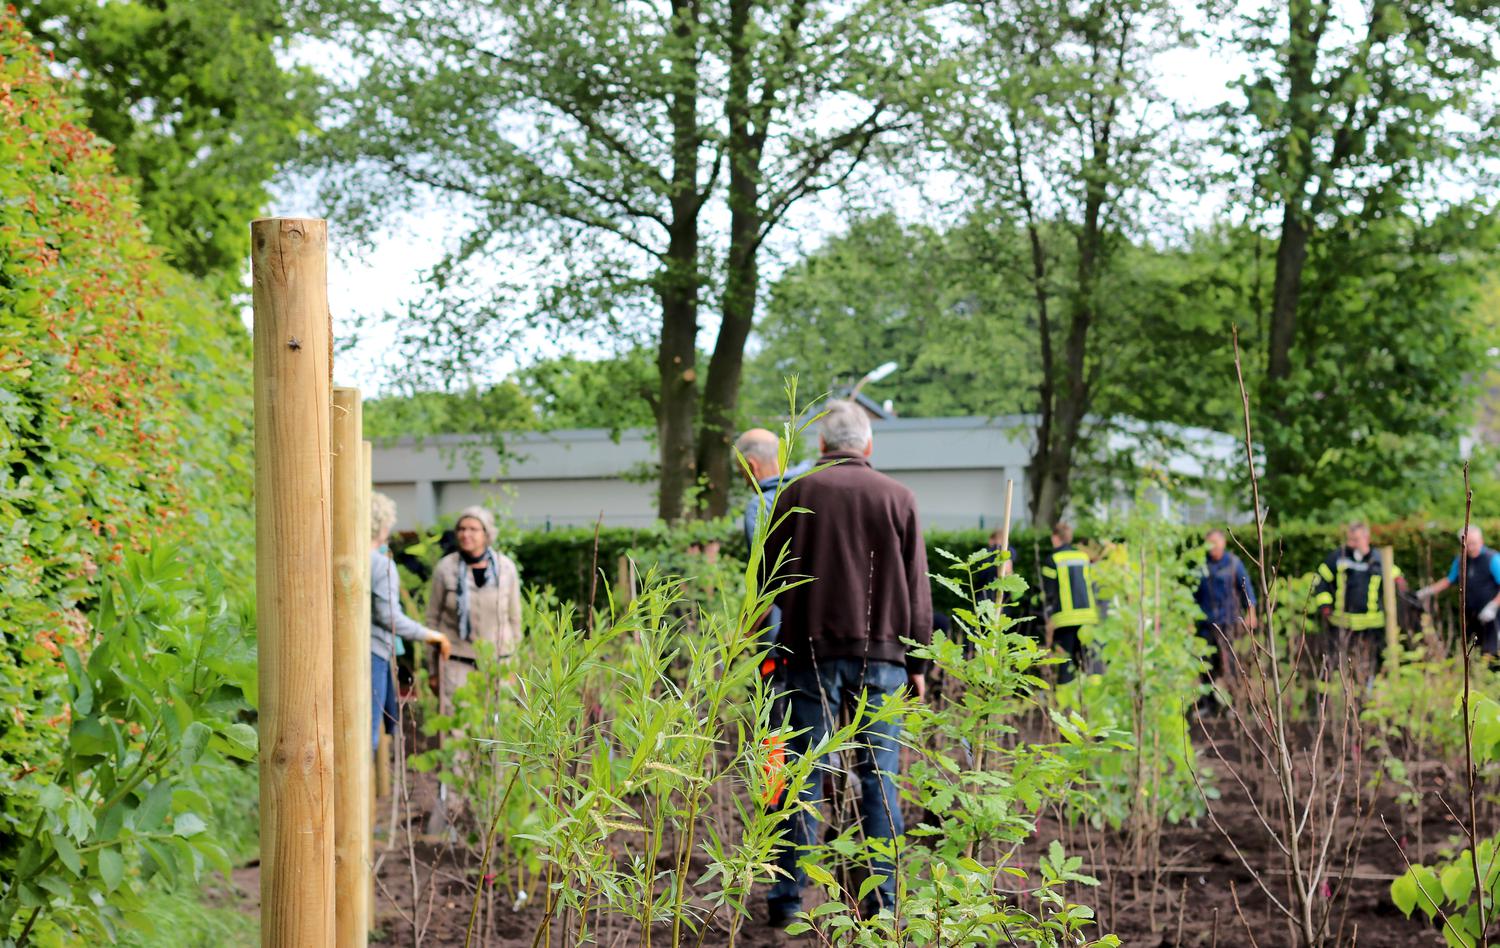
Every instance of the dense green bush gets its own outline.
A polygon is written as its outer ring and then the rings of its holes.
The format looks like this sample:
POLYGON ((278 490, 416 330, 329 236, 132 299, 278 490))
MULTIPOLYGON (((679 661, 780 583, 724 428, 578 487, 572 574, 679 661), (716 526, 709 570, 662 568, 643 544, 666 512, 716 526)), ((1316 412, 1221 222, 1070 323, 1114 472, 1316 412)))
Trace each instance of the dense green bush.
MULTIPOLYGON (((0 706, 0 769, 9 779, 0 806, 0 900, 64 909, 78 928, 97 927, 84 917, 106 903, 74 899, 70 882, 49 881, 26 893, 18 889, 29 847, 57 837, 33 831, 40 821, 52 819, 58 795, 93 792, 76 784, 84 772, 60 770, 79 752, 69 733, 81 720, 76 670, 111 633, 99 624, 99 598, 133 554, 174 544, 183 562, 216 561, 232 586, 223 593, 230 602, 243 601, 251 580, 249 343, 234 311, 164 264, 146 239, 128 183, 113 174, 108 147, 94 137, 9 10, 0 11, 0 706)), ((75 876, 115 870, 107 857, 64 866, 75 876)), ((126 757, 143 752, 145 736, 126 732, 118 752, 126 757)), ((135 846, 127 850, 127 875, 143 856, 135 846)), ((87 827, 69 822, 75 842, 87 827)), ((101 771, 89 780, 109 782, 101 771)))

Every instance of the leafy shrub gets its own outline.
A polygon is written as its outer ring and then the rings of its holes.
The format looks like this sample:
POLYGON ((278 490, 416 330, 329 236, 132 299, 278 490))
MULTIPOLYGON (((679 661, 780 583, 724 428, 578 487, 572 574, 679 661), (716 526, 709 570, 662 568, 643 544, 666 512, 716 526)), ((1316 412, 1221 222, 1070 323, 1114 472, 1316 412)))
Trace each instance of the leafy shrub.
POLYGON ((256 731, 238 718, 248 706, 255 674, 253 651, 243 634, 246 617, 230 608, 217 570, 209 566, 194 577, 180 549, 164 546, 147 555, 130 554, 120 568, 111 567, 97 613, 98 636, 84 654, 65 644, 66 685, 58 694, 60 741, 53 755, 8 784, 0 841, 0 931, 18 939, 54 940, 62 935, 114 939, 122 929, 149 933, 152 919, 144 911, 149 882, 158 877, 167 886, 194 881, 208 868, 230 873, 229 857, 209 828, 218 776, 231 761, 254 759, 256 731))
MULTIPOLYGON (((1490 943, 1486 937, 1494 927, 1496 909, 1500 902, 1500 833, 1477 841, 1476 845, 1434 865, 1414 864, 1391 884, 1391 899, 1408 918, 1419 907, 1429 920, 1440 920, 1445 941, 1454 948, 1482 948, 1490 943), (1481 903, 1488 929, 1481 931, 1481 903)), ((1476 767, 1500 763, 1500 701, 1476 692, 1471 699, 1468 723, 1472 733, 1473 758, 1476 767)), ((1461 693, 1454 700, 1455 714, 1463 725, 1461 693)))
POLYGON ((1081 636, 1092 658, 1102 664, 1104 672, 1087 674, 1057 688, 1059 704, 1087 708, 1093 723, 1127 733, 1131 751, 1104 757, 1095 773, 1095 818, 1117 828, 1128 823, 1137 842, 1153 838, 1161 825, 1196 818, 1204 813, 1204 799, 1197 786, 1205 771, 1192 744, 1188 725, 1194 701, 1207 690, 1200 680, 1210 648, 1195 632, 1202 614, 1194 599, 1200 558, 1190 559, 1173 529, 1147 506, 1138 505, 1123 526, 1123 540, 1093 568, 1101 593, 1108 592, 1109 603, 1101 622, 1084 628, 1081 636))
MULTIPOLYGON (((161 262, 139 223, 129 184, 113 175, 108 148, 86 129, 80 110, 62 90, 8 9, 0 11, 0 293, 0 706, 0 771, 15 778, 0 801, 0 863, 9 860, 0 895, 10 906, 0 923, 3 938, 34 865, 20 863, 28 831, 56 817, 58 765, 77 758, 68 727, 80 719, 68 689, 70 656, 87 666, 106 629, 99 609, 106 580, 122 576, 132 555, 175 541, 185 561, 213 560, 234 581, 245 583, 251 558, 249 344, 233 310, 161 262)), ((55 856, 25 896, 52 905, 83 929, 90 926, 91 901, 77 898, 69 864, 55 856)), ((82 872, 100 879, 100 849, 80 852, 82 872)), ((78 821, 83 812, 68 788, 60 805, 78 821)), ((86 776, 102 785, 124 777, 95 767, 86 776)), ((71 838, 42 832, 35 845, 71 838)), ((104 855, 104 869, 114 875, 114 856, 104 855)))
MULTIPOLYGON (((1038 811, 1083 780, 1099 754, 1119 749, 1075 716, 1057 719, 1064 737, 1058 745, 1017 742, 1010 716, 1040 709, 1039 648, 986 603, 958 614, 977 658, 966 659, 962 641, 939 638, 927 652, 963 693, 962 704, 933 712, 903 694, 872 709, 858 708, 808 755, 771 767, 772 749, 790 735, 772 715, 771 693, 757 671, 765 646, 750 631, 774 594, 758 584, 762 573, 780 574, 754 546, 736 577, 716 576, 713 595, 658 568, 646 568, 635 597, 600 613, 590 629, 575 608, 534 594, 525 614, 531 633, 508 663, 481 662, 455 698, 453 715, 432 719, 430 729, 463 734, 413 761, 419 768, 443 767, 441 779, 469 803, 464 836, 470 877, 484 876, 499 861, 512 899, 524 888, 544 909, 534 940, 547 941, 565 927, 569 939, 584 942, 602 914, 625 920, 633 927, 671 926, 671 944, 696 944, 709 922, 728 925, 731 941, 748 917, 752 890, 769 879, 776 844, 822 756, 853 752, 860 728, 871 720, 906 719, 919 759, 901 782, 903 799, 939 815, 940 825, 910 834, 921 846, 898 841, 903 920, 911 943, 984 944, 1006 927, 1015 938, 1046 944, 1082 944, 1093 912, 1067 898, 1071 888, 1093 882, 1055 845, 1031 875, 1010 861, 1015 844, 1032 835, 1038 811), (777 783, 785 789, 779 806, 763 806, 777 783)), ((803 860, 811 881, 831 896, 800 923, 846 944, 889 945, 898 922, 890 911, 864 920, 852 908, 873 883, 847 890, 828 868, 890 860, 892 844, 862 840, 852 824, 803 860)), ((475 886, 478 899, 495 889, 475 886)), ((1010 577, 1009 593, 1025 587, 1010 577)))

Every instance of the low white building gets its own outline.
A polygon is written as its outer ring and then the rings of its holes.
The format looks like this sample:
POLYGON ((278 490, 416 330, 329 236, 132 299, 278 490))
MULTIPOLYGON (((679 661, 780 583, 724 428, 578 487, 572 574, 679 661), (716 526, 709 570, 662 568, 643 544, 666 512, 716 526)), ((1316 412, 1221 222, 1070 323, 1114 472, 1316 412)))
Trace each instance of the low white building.
MULTIPOLYGON (((601 515, 606 526, 645 526, 655 521, 656 487, 653 472, 657 459, 653 436, 644 430, 624 431, 616 438, 602 428, 505 435, 501 452, 490 440, 468 436, 438 436, 376 444, 373 455, 374 488, 391 496, 400 508, 400 529, 426 526, 471 504, 486 503, 525 528, 592 525, 601 515)), ((1033 423, 1031 416, 916 418, 875 419, 874 465, 914 490, 925 525, 946 528, 993 527, 1002 516, 1006 479, 1015 481, 1013 523, 1025 524, 1028 496, 1025 472, 1033 423)), ((1234 439, 1215 431, 1175 429, 1176 441, 1193 449, 1176 451, 1163 462, 1169 472, 1188 478, 1214 477, 1216 463, 1233 458, 1234 439)), ((1160 491, 1151 498, 1180 517, 1192 520, 1223 516, 1222 506, 1204 496, 1175 509, 1160 491)), ((1131 453, 1145 443, 1126 426, 1117 426, 1108 443, 1111 451, 1131 453)), ((815 442, 803 447, 810 456, 815 450, 815 442)))

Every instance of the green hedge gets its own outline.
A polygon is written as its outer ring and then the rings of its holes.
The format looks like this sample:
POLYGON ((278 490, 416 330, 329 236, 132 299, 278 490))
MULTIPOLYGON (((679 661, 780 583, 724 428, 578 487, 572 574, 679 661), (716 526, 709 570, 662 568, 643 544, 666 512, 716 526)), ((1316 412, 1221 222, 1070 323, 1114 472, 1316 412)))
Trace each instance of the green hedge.
MULTIPOLYGON (((162 262, 139 218, 132 186, 114 173, 109 147, 90 132, 81 108, 35 48, 11 9, 0 9, 0 708, 0 771, 8 782, 0 796, 0 878, 13 874, 19 861, 41 858, 32 843, 46 799, 57 800, 55 781, 76 779, 56 768, 82 717, 70 695, 64 655, 73 648, 86 660, 97 641, 94 611, 102 584, 119 573, 128 553, 176 543, 185 564, 212 558, 244 594, 252 585, 250 357, 248 339, 234 308, 162 262)), ((57 893, 20 892, 21 898, 55 900, 57 893)))
MULTIPOLYGON (((580 602, 588 598, 595 562, 595 533, 592 527, 514 532, 501 543, 517 561, 525 584, 551 587, 561 599, 580 602)), ((747 552, 738 521, 728 519, 687 525, 678 529, 606 527, 598 532, 597 566, 603 575, 594 587, 597 605, 604 605, 608 584, 615 580, 620 556, 654 556, 717 542, 723 554, 743 561, 747 552)), ((1405 522, 1370 525, 1375 546, 1394 545, 1398 563, 1408 575, 1421 582, 1444 573, 1457 550, 1456 524, 1405 522)), ((1281 576, 1300 576, 1311 572, 1342 539, 1342 525, 1296 524, 1267 530, 1267 562, 1281 576)), ((934 572, 946 569, 947 561, 938 554, 939 548, 962 557, 988 544, 988 531, 970 528, 957 530, 931 529, 925 534, 929 565, 934 572)), ((1019 529, 1010 538, 1017 555, 1017 572, 1035 586, 1039 559, 1046 557, 1051 540, 1045 531, 1019 529)), ((1107 527, 1096 526, 1078 537, 1079 544, 1096 547, 1112 539, 1107 527)), ((956 595, 934 583, 934 608, 948 612, 959 605, 956 595)), ((1231 535, 1253 553, 1256 541, 1253 525, 1234 528, 1231 535)), ((1185 548, 1201 544, 1201 527, 1182 527, 1180 537, 1185 548)), ((1500 537, 1500 521, 1480 521, 1488 536, 1500 537)))

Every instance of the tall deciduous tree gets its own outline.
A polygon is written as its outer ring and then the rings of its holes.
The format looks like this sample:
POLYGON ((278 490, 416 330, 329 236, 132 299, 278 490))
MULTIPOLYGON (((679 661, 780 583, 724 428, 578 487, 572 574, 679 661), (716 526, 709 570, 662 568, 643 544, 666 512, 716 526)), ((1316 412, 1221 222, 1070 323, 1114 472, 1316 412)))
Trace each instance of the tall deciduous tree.
MULTIPOLYGON (((1365 0, 1341 4, 1316 0, 1277 0, 1249 7, 1226 32, 1230 47, 1253 64, 1237 88, 1240 96, 1220 110, 1242 193, 1262 212, 1275 243, 1274 281, 1266 307, 1264 403, 1267 408, 1268 487, 1277 501, 1277 481, 1298 474, 1309 451, 1296 441, 1296 374, 1319 363, 1311 344, 1327 327, 1312 325, 1305 275, 1321 240, 1344 241, 1396 214, 1415 213, 1429 218, 1448 205, 1494 150, 1494 128, 1479 110, 1500 53, 1500 6, 1468 0, 1365 0)), ((1210 2, 1210 13, 1228 18, 1234 8, 1210 2)))
MULTIPOLYGON (((786 270, 772 285, 755 335, 760 345, 748 369, 747 410, 766 423, 787 411, 782 379, 795 374, 801 379, 799 390, 810 396, 847 386, 878 365, 893 360, 900 369, 890 378, 867 385, 862 392, 879 402, 890 396, 898 414, 923 417, 1010 413, 1032 410, 1036 359, 1034 336, 1018 315, 1026 307, 1025 283, 985 266, 974 245, 980 238, 991 251, 992 234, 977 235, 982 225, 962 226, 946 232, 926 225, 904 224, 889 213, 853 221, 847 230, 786 270)), ((1013 251, 1024 247, 1019 232, 1012 233, 1013 251)))
POLYGON ((1163 160, 1168 111, 1148 80, 1153 55, 1177 37, 1171 4, 1165 0, 1011 0, 965 4, 966 58, 957 85, 965 93, 935 116, 942 144, 971 189, 976 206, 995 217, 1002 247, 1013 246, 1008 233, 1017 221, 1026 235, 1024 256, 1038 343, 1037 428, 1029 472, 1033 521, 1050 522, 1065 508, 1082 436, 1100 384, 1099 328, 1116 315, 1103 289, 1131 230, 1139 226, 1139 200, 1152 186, 1153 165, 1163 160))
POLYGON ((284 64, 285 42, 292 31, 280 0, 18 0, 17 11, 40 46, 73 75, 92 130, 114 146, 116 168, 136 180, 144 221, 171 264, 198 277, 212 277, 226 291, 238 287, 248 249, 248 221, 260 214, 268 201, 267 185, 281 163, 293 155, 298 134, 308 129, 316 101, 312 74, 284 64))
MULTIPOLYGON (((556 278, 536 309, 543 318, 596 326, 614 319, 648 329, 657 347, 656 413, 660 456, 660 515, 673 521, 687 513, 690 490, 703 478, 699 507, 718 514, 728 502, 729 459, 745 346, 759 295, 759 267, 767 238, 801 199, 845 182, 880 136, 897 127, 907 79, 921 64, 916 7, 806 0, 653 0, 629 3, 445 0, 417 7, 356 0, 314 0, 317 13, 346 28, 339 34, 356 51, 361 73, 349 86, 336 126, 325 138, 326 152, 345 173, 335 178, 340 213, 382 209, 425 190, 456 198, 469 210, 457 251, 439 271, 439 289, 471 289, 474 271, 507 253, 528 253, 532 271, 556 278), (718 329, 702 384, 696 357, 704 287, 720 290, 718 329)), ((504 307, 485 299, 477 312, 494 316, 504 307)))

